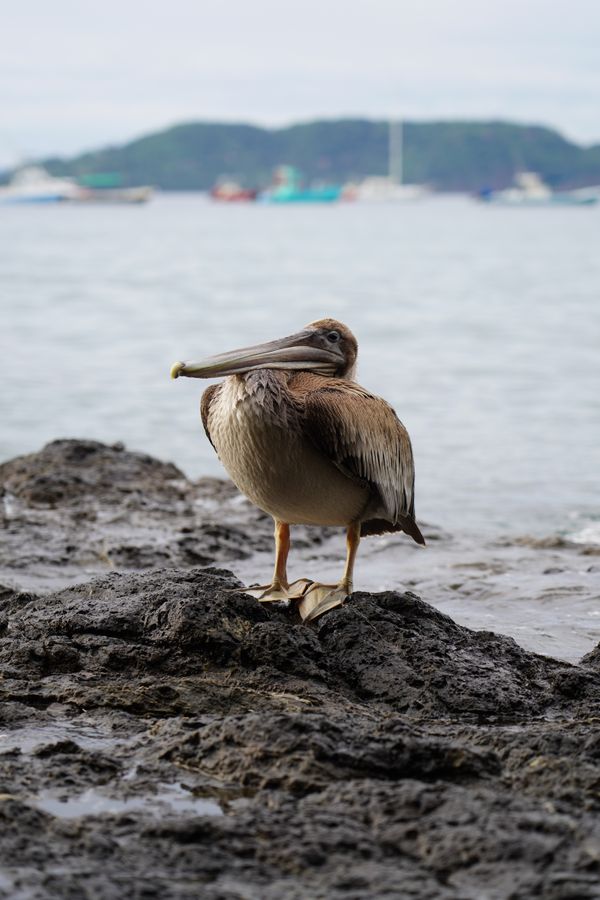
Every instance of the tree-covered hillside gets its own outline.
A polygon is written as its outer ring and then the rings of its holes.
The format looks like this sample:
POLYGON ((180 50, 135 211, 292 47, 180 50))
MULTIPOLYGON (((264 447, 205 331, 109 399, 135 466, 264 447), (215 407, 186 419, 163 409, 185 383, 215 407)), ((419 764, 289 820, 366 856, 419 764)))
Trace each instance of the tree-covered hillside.
MULTIPOLYGON (((345 181, 387 172, 388 151, 388 123, 360 119, 307 122, 280 129, 267 129, 244 124, 186 123, 138 139, 119 147, 110 147, 69 159, 46 160, 47 167, 54 173, 80 176, 101 172, 120 172, 123 184, 152 184, 166 190, 207 190, 222 176, 232 176, 248 187, 267 185, 274 167, 282 163, 296 165, 310 181, 345 181)), ((499 188, 511 184, 515 171, 536 170, 552 186, 561 188, 600 184, 600 145, 584 148, 570 142, 553 130, 537 126, 525 126, 502 122, 409 122, 404 124, 404 181, 425 182, 440 191, 476 191, 484 187, 499 188)))

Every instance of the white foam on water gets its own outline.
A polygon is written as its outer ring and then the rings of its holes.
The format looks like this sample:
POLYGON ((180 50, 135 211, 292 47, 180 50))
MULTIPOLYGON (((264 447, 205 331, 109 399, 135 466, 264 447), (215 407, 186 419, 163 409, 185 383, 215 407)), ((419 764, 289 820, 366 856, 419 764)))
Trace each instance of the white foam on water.
POLYGON ((595 544, 600 545, 600 522, 589 522, 582 528, 577 531, 567 535, 568 539, 576 543, 587 544, 595 544))

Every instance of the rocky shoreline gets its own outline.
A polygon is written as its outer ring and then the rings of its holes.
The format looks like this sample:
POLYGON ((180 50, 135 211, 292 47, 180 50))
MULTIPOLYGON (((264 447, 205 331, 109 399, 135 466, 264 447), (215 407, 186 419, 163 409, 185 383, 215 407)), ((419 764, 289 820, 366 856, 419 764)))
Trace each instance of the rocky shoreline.
MULTIPOLYGON (((40 452, 0 465, 3 507, 0 555, 0 817, 0 898, 208 898, 212 900, 277 900, 281 898, 455 898, 459 900, 580 900, 600 897, 600 650, 592 650, 576 665, 528 651, 507 636, 467 629, 411 591, 357 592, 346 605, 308 626, 283 606, 262 606, 242 592, 240 580, 258 555, 271 553, 271 521, 246 503, 229 484, 211 478, 192 483, 173 465, 91 441, 55 441, 40 452)), ((295 543, 304 559, 327 563, 329 535, 296 528, 295 543)), ((550 547, 570 559, 594 561, 582 548, 550 547)))

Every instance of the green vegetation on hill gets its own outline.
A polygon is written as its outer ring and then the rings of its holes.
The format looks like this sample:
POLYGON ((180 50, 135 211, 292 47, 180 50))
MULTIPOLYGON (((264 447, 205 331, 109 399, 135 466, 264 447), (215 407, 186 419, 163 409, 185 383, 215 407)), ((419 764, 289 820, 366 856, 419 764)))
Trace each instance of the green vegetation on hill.
MULTIPOLYGON (((82 176, 100 172, 120 172, 123 185, 152 184, 166 190, 208 190, 220 176, 231 176, 247 186, 266 186, 274 167, 284 162, 298 167, 310 181, 345 181, 387 172, 388 146, 388 123, 361 119, 312 122, 273 130, 242 124, 196 123, 182 124, 138 139, 120 147, 110 147, 68 159, 47 159, 46 164, 53 174, 82 176)), ((498 122, 407 122, 404 126, 404 181, 425 182, 440 191, 477 191, 483 187, 500 188, 511 184, 516 171, 535 170, 553 187, 564 188, 600 183, 600 145, 584 148, 570 142, 549 128, 498 122)))

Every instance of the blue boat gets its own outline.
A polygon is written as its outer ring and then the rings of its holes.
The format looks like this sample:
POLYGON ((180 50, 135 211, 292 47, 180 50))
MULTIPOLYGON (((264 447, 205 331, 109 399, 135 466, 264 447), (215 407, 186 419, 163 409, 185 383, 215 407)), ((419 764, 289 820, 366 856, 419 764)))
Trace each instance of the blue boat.
POLYGON ((342 192, 342 187, 337 185, 328 185, 306 188, 302 187, 301 175, 295 167, 287 165, 282 165, 275 171, 272 185, 264 191, 260 192, 257 199, 261 202, 268 203, 329 203, 337 201, 340 197, 342 192))

